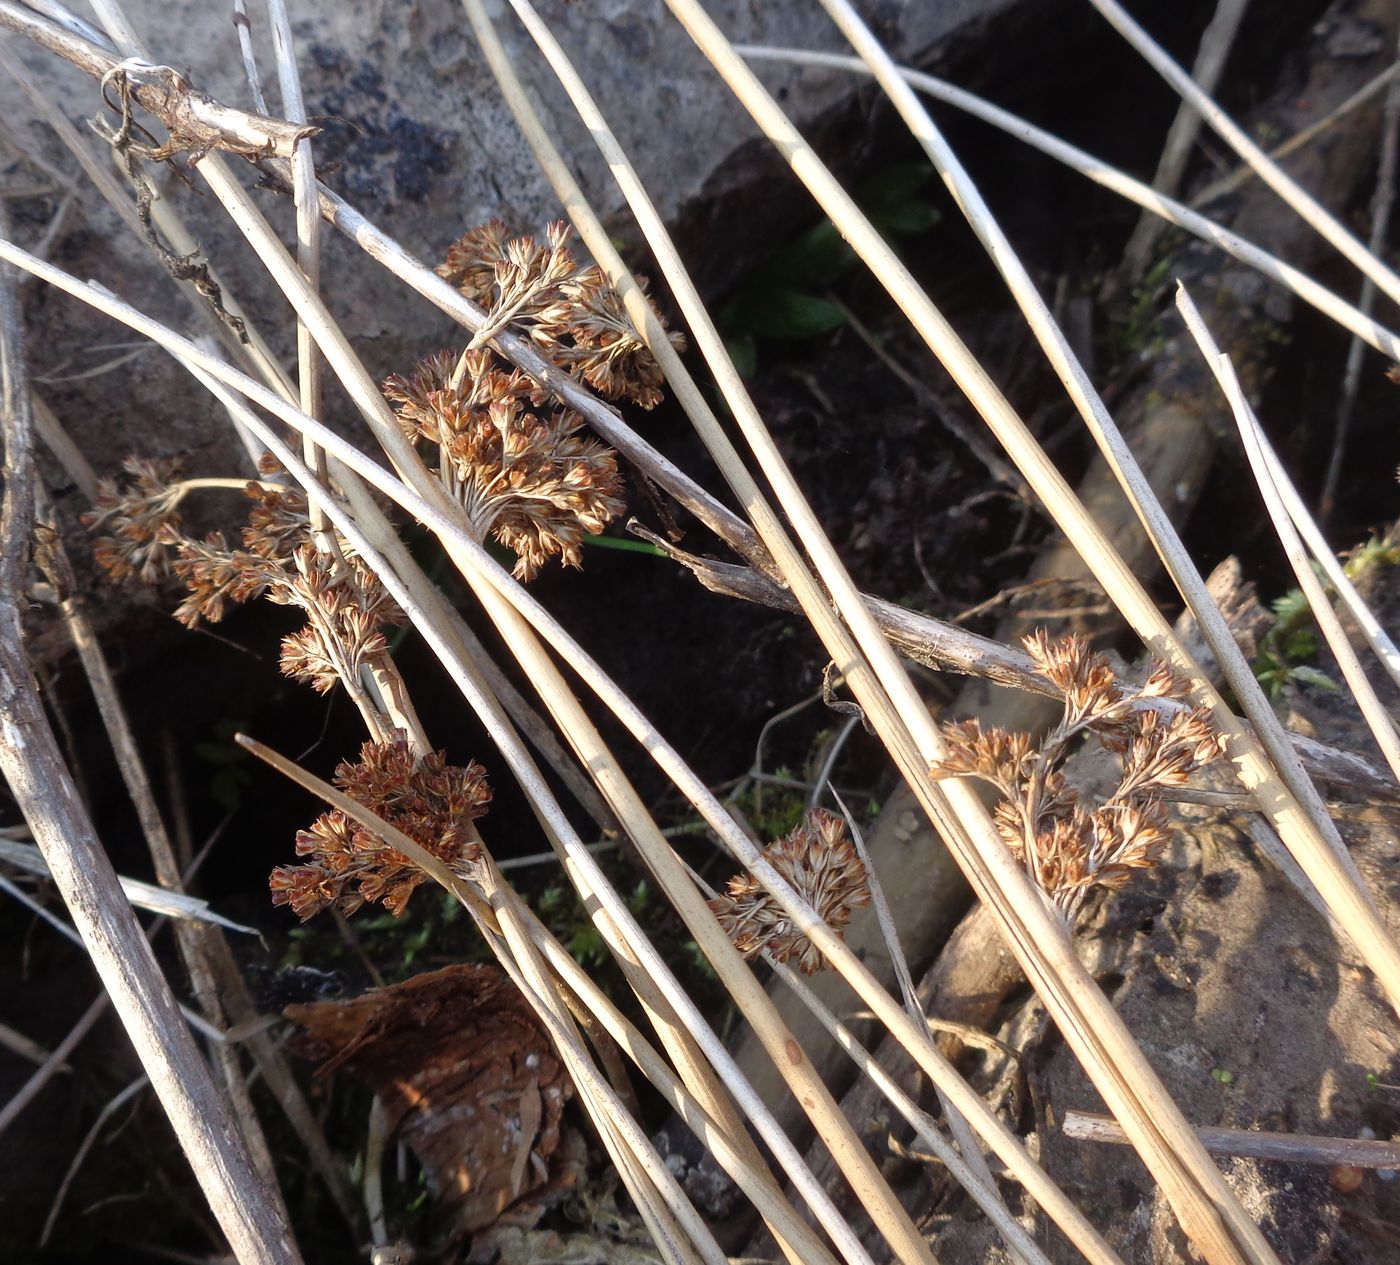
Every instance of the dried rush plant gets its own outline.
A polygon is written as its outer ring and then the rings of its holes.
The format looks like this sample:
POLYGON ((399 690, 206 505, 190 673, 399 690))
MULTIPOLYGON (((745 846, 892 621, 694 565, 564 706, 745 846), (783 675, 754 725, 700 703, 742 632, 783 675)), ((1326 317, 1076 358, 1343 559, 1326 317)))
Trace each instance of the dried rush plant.
MULTIPOLYGON (((405 703, 383 630, 403 623, 403 613, 345 539, 332 535, 329 549, 319 547, 304 496, 275 481, 283 474, 270 454, 260 464, 265 481, 218 478, 180 479, 178 462, 129 458, 124 485, 105 478, 86 524, 98 533, 94 557, 114 581, 154 584, 174 574, 188 591, 173 613, 186 626, 222 620, 230 607, 259 597, 303 611, 307 624, 282 639, 280 671, 324 694, 340 683, 362 708, 372 734, 358 761, 338 766, 335 785, 465 877, 478 854, 471 823, 485 812, 491 796, 481 766, 454 767, 398 727, 381 685, 405 703), (200 488, 242 488, 252 502, 238 548, 219 531, 196 540, 184 531, 179 505, 200 488)), ((583 432, 583 419, 487 348, 429 356, 408 377, 392 376, 383 386, 408 440, 426 450, 444 488, 462 506, 478 540, 492 539, 516 554, 515 575, 531 580, 551 558, 580 568, 584 535, 600 533, 625 507, 615 453, 583 432)), ((539 342, 564 351, 571 370, 607 395, 651 408, 661 400, 658 370, 601 274, 574 261, 564 224, 550 224, 543 247, 529 237, 507 240, 504 225, 494 220, 456 241, 440 271, 477 299, 489 299, 493 322, 521 322, 539 342)), ((288 904, 303 920, 332 905, 349 914, 367 901, 381 901, 397 917, 427 875, 405 856, 339 811, 330 811, 296 838, 303 865, 276 868, 271 879, 274 904, 288 904)))
MULTIPOLYGON (((347 914, 374 900, 399 916, 429 872, 374 828, 382 821, 463 880, 483 879, 477 822, 491 798, 481 766, 455 767, 412 732, 412 714, 382 634, 402 614, 344 537, 314 532, 303 496, 281 486, 276 462, 263 461, 264 480, 242 485, 252 503, 239 549, 217 532, 197 541, 183 532, 178 506, 196 488, 239 486, 238 479, 180 479, 174 467, 132 460, 125 489, 106 482, 89 522, 101 531, 96 555, 116 581, 155 581, 173 572, 188 589, 175 614, 186 624, 220 619, 230 605, 259 597, 303 610, 307 626, 284 639, 281 670, 323 692, 341 683, 360 706, 372 735, 357 760, 337 767, 335 786, 374 816, 368 822, 333 808, 296 837, 302 864, 276 867, 271 877, 272 898, 304 919, 332 906, 347 914)), ((441 353, 383 384, 404 435, 422 453, 480 541, 490 538, 516 552, 516 577, 528 581, 552 558, 579 567, 584 537, 604 528, 623 508, 616 458, 610 449, 583 434, 583 420, 553 394, 482 346, 469 346, 459 354, 441 353)), ((1072 914, 1091 881, 1111 884, 1127 867, 1156 859, 1165 829, 1151 776, 1128 777, 1114 801, 1091 813, 1074 810, 1056 772, 1070 739, 1085 727, 1120 744, 1134 731, 1140 746, 1152 743, 1153 723, 1130 715, 1130 697, 1086 650, 1043 651, 1042 672, 1068 696, 1066 722, 1038 753, 1005 738, 993 742, 1021 750, 1030 786, 1039 759, 1039 791, 1019 794, 1053 847, 1035 837, 1028 854, 1019 835, 1012 846, 1019 856, 1048 857, 1029 871, 1058 908, 1072 914), (1124 837, 1115 841, 1108 824, 1117 815, 1124 837), (1076 847, 1084 856, 1077 872, 1069 860, 1076 847)), ((602 393, 649 408, 659 401, 658 371, 601 274, 574 262, 561 226, 551 226, 544 247, 527 238, 510 241, 494 223, 460 238, 438 273, 477 299, 491 297, 486 328, 512 322, 602 393)), ((870 901, 868 877, 840 819, 818 810, 762 856, 838 936, 854 909, 870 901)), ((709 906, 744 957, 766 953, 809 974, 824 965, 823 953, 753 876, 740 873, 709 906)), ((1138 695, 1180 696, 1161 672, 1138 695)), ((1175 767, 1188 768, 1174 752, 1188 731, 1175 719, 1168 723, 1175 767)), ((1204 719, 1192 712, 1197 757, 1205 759, 1204 719)), ((995 771, 1011 800, 1016 779, 1003 766, 995 771)), ((981 771, 973 743, 966 771, 949 766, 939 772, 981 771)))
MULTIPOLYGON (((644 745, 777 904, 752 906, 754 938, 776 931, 776 906, 845 979, 1086 1259, 1108 1265, 1115 1254, 931 1044, 921 1015, 906 1014, 831 927, 841 912, 792 887, 806 873, 849 877, 825 831, 759 852, 636 709, 526 591, 490 570, 479 542, 515 538, 523 575, 553 557, 573 562, 591 521, 603 521, 602 454, 561 472, 550 460, 553 437, 587 443, 562 411, 572 408, 764 574, 781 580, 836 660, 887 749, 997 921, 1071 1047, 1140 1153, 1195 1247, 1211 1262, 1270 1262, 1275 1258, 1113 1010, 1076 959, 1065 929, 1087 886, 1155 855, 1162 828, 1153 788, 1207 754, 1204 736, 1087 722, 1077 731, 1120 746, 1125 775, 1103 805, 1072 804, 1056 779, 1073 732, 1033 750, 1010 734, 965 757, 1004 789, 1003 837, 948 762, 960 757, 940 735, 771 441, 643 184, 559 43, 526 0, 510 0, 598 145, 727 404, 733 426, 721 427, 542 127, 478 0, 463 4, 514 116, 625 309, 571 258, 561 231, 511 243, 501 228, 478 230, 435 275, 316 179, 285 12, 278 59, 292 131, 234 109, 201 139, 180 130, 172 107, 189 101, 184 85, 143 45, 115 0, 94 4, 106 33, 63 29, 17 6, 0 5, 0 19, 161 119, 297 310, 301 404, 259 341, 229 349, 269 390, 159 324, 4 242, 4 257, 162 342, 278 455, 311 497, 313 516, 269 574, 216 542, 207 557, 163 525, 187 490, 154 477, 127 506, 108 505, 113 557, 135 576, 180 561, 205 588, 191 598, 278 596, 310 604, 307 636, 345 640, 344 612, 354 611, 365 636, 327 652, 323 677, 356 694, 374 746, 320 793, 353 822, 346 849, 378 840, 462 894, 454 865, 482 881, 463 896, 555 1041, 665 1260, 721 1262, 726 1258, 568 1028, 569 989, 656 1084, 767 1219, 789 1261, 866 1263, 872 1258, 649 944, 537 779, 508 725, 491 732, 585 896, 596 898, 600 926, 671 1059, 661 1060, 502 887, 475 827, 483 790, 470 768, 450 774, 417 725, 401 681, 373 637, 393 614, 354 573, 358 556, 431 642, 488 726, 504 706, 472 685, 473 664, 441 632, 450 622, 390 531, 361 477, 434 527, 580 758, 650 864, 896 1257, 933 1259, 867 1153, 787 1034, 680 868, 540 643, 542 637, 644 745), (461 358, 423 367, 394 386, 399 426, 317 293, 317 210, 368 254, 471 331, 470 354, 491 346, 553 395, 481 385, 507 365, 461 358), (744 522, 668 463, 592 392, 647 405, 663 374, 745 510, 744 522), (245 133, 262 138, 259 161, 297 201, 295 261, 219 153, 248 154, 245 133), (394 465, 398 477, 318 425, 317 355, 345 387, 394 465), (747 1115, 831 1240, 830 1250, 799 1218, 752 1147, 739 1111, 747 1115), (303 434, 305 463, 230 393, 230 387, 303 434), (409 834, 424 822, 441 831, 447 813, 457 841, 446 863, 409 834), (499 452, 465 398, 478 389, 504 420, 499 452), (748 444, 783 512, 775 515, 730 437, 748 444), (354 795, 383 795, 380 767, 409 782, 373 812, 354 795), (303 576, 296 551, 310 544, 318 556, 303 576), (817 844, 830 845, 830 865, 812 863, 817 844), (341 613, 321 609, 332 587, 341 613), (438 459, 431 478, 416 456, 438 459), (931 785, 930 760, 947 780, 931 785), (531 500, 534 479, 551 490, 531 500)), ((1041 342, 1152 533, 1266 747, 1262 750, 1207 682, 1110 542, 931 303, 695 0, 666 0, 670 9, 951 375, 1136 631, 1192 681, 1192 702, 1209 705, 1242 775, 1327 906, 1341 917, 1390 998, 1400 997, 1400 956, 1284 745, 1189 562, 1084 374, 1048 336, 1041 342)), ((932 124, 903 97, 887 56, 843 0, 821 0, 908 122, 999 262, 1016 259, 932 124)), ((401 861, 377 849, 324 897, 408 900, 401 861)), ((945 1160, 1021 1260, 1045 1260, 991 1188, 950 1146, 945 1160)), ((1389 349, 1395 337, 1352 313, 1352 327, 1389 349)), ((305 854, 327 874, 345 855, 325 848, 305 854)), ((809 962, 800 939, 767 945, 809 962)))

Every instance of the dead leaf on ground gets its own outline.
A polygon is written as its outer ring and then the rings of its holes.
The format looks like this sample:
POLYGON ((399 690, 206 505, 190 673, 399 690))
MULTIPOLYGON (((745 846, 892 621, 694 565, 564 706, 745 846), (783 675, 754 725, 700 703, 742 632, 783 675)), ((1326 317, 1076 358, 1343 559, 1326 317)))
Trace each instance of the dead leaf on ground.
MULTIPOLYGON (((414 1151, 437 1198, 443 1240, 453 1242, 496 1223, 506 1210, 553 1184, 568 1183, 572 1175, 555 1171, 569 1166, 549 1163, 561 1147, 561 1116, 571 1088, 546 1033, 522 994, 495 965, 466 964, 452 966, 347 1000, 288 1006, 283 1014, 304 1029, 296 1048, 307 1057, 321 1059, 320 1077, 344 1069, 371 1086, 384 1104, 388 1129, 414 1151)), ((531 1225, 539 1214, 521 1207, 522 1219, 531 1225)))

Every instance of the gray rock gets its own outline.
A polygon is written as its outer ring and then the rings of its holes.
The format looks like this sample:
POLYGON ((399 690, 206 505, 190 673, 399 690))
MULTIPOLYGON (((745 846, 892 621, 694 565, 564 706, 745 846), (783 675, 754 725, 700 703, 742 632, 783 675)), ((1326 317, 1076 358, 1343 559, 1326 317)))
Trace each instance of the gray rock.
MULTIPOLYGON (((293 0, 292 15, 308 110, 324 126, 315 148, 327 182, 414 252, 431 261, 463 230, 496 214, 522 230, 536 230, 559 210, 500 98, 459 7, 450 0, 314 4, 293 0)), ((750 144, 757 131, 660 0, 545 0, 540 9, 584 72, 666 217, 775 173, 765 146, 750 144)), ((28 302, 33 370, 62 421, 100 472, 111 471, 127 453, 187 453, 196 472, 243 470, 245 460, 210 401, 158 352, 147 351, 107 373, 82 377, 114 357, 110 343, 129 341, 123 331, 70 300, 32 286, 28 302)), ((91 190, 18 86, 0 83, 0 101, 14 144, 74 177, 80 192, 51 251, 57 262, 82 276, 96 278, 140 307, 184 329, 201 329, 191 298, 163 276, 149 252, 91 190)), ((327 238, 324 281, 328 302, 373 373, 385 374, 456 338, 448 321, 344 242, 327 238)), ((131 0, 127 12, 154 55, 186 73, 195 84, 230 104, 248 106, 251 100, 229 4, 131 0)), ((211 196, 165 177, 164 186, 206 253, 281 357, 295 357, 292 316, 211 196)), ((502 31, 591 198, 626 237, 621 199, 553 77, 504 3, 493 3, 502 31)), ((1006 7, 1010 0, 867 0, 861 8, 897 56, 918 61, 951 32, 1006 7)), ((839 34, 817 5, 727 2, 709 7, 734 40, 828 49, 841 47, 839 34)), ((800 125, 838 108, 861 81, 838 72, 764 65, 760 72, 800 125)), ((11 40, 48 92, 100 150, 84 123, 102 108, 94 82, 41 50, 11 40)), ((279 99, 264 9, 253 5, 253 28, 265 93, 273 111, 279 99)), ((36 241, 57 199, 17 204, 20 240, 36 241)), ((261 198, 265 211, 290 239, 289 201, 270 192, 261 198)), ((333 398, 333 420, 352 421, 349 405, 333 398)), ((688 244, 704 261, 706 242, 688 244)))

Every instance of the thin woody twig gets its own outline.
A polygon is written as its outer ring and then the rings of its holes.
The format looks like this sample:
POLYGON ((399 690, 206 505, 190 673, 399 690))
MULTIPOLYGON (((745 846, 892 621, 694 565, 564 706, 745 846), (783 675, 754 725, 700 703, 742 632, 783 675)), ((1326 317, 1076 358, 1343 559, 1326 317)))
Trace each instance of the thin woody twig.
POLYGON ((225 105, 196 90, 173 68, 120 58, 76 34, 50 22, 22 6, 3 0, 0 4, 0 26, 27 37, 100 80, 107 81, 119 76, 128 79, 131 96, 171 133, 164 150, 187 149, 200 154, 216 147, 248 158, 291 157, 298 140, 315 133, 318 129, 256 114, 225 105))
MULTIPOLYGON (((1377 1169, 1400 1169, 1400 1142, 1333 1137, 1199 1126, 1195 1131, 1208 1152, 1214 1154, 1252 1158, 1283 1163, 1340 1165, 1377 1169)), ((1107 1115, 1070 1109, 1065 1113, 1062 1128, 1065 1135, 1075 1139, 1110 1144, 1126 1144, 1127 1140, 1117 1122, 1107 1115)))
POLYGON ((0 1109, 0 1133, 1 1135, 34 1099, 54 1075, 65 1068, 68 1058, 90 1031, 106 1010, 109 1003, 107 995, 103 993, 98 995, 60 1043, 12 1097, 0 1109))
MULTIPOLYGON (((1219 0, 1213 17, 1202 36, 1192 74, 1205 92, 1214 92, 1248 5, 1248 0, 1219 0)), ((1151 185, 1165 195, 1175 195, 1203 124, 1200 114, 1183 101, 1168 133, 1151 185)), ((1163 222, 1151 213, 1143 211, 1124 251, 1121 274, 1128 286, 1136 286, 1147 269, 1153 247, 1163 231, 1163 222)))
POLYGON ((25 651, 20 613, 34 510, 33 432, 14 273, 0 270, 0 414, 5 442, 3 507, 0 511, 0 767, 81 933, 89 953, 237 1258, 251 1265, 290 1265, 300 1258, 244 1146, 233 1129, 219 1095, 89 819, 77 797, 39 700, 25 651))

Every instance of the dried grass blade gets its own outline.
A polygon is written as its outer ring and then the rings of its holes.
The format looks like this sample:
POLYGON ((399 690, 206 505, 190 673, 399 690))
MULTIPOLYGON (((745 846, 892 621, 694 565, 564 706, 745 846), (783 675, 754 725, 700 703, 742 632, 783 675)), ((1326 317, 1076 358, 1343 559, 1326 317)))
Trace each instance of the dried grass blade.
MULTIPOLYGON (((243 934, 258 935, 257 929, 233 921, 213 911, 203 899, 120 875, 122 889, 134 906, 177 919, 189 919, 211 923, 243 934)), ((0 860, 33 874, 48 875, 49 868, 40 850, 35 846, 0 838, 0 860)))
POLYGON ((490 877, 493 867, 484 847, 482 864, 489 896, 484 896, 430 852, 368 808, 249 735, 235 735, 238 744, 300 786, 365 827, 406 856, 450 893, 471 913, 487 938, 508 943, 508 951, 497 953, 502 965, 532 1004, 568 1065, 573 1078, 604 1136, 613 1127, 648 1178, 665 1197, 670 1210, 686 1227, 705 1260, 717 1265, 727 1265, 727 1260, 651 1145, 587 1055, 546 975, 536 949, 523 937, 522 924, 504 894, 509 889, 498 877, 490 877))
MULTIPOLYGON (((1253 1259, 1270 1260, 1272 1254, 1176 1111, 1112 1012, 1088 980, 1030 886, 1000 844, 981 804, 953 787, 942 793, 931 788, 921 762, 942 750, 936 732, 806 506, 767 437, 645 196, 628 187, 626 192, 686 316, 687 322, 768 476, 865 652, 880 666, 880 683, 900 700, 897 720, 860 678, 863 668, 847 651, 836 652, 838 664, 898 758, 907 777, 956 848, 983 896, 999 900, 1002 914, 1021 929, 1013 934, 1018 950, 1032 959, 1031 977, 1044 989, 1095 1079, 1142 1135, 1143 1152, 1199 1243, 1220 1260, 1238 1259, 1242 1245, 1253 1259), (974 821, 980 848, 963 831, 963 820, 974 821), (920 755, 911 750, 911 735, 922 727, 920 755), (1101 1043, 1106 1035, 1117 1046, 1112 1057, 1101 1043), (1000 898, 1007 890, 1016 893, 1015 906, 1000 898), (949 801, 958 802, 958 816, 949 813, 949 801), (1148 1109, 1139 1094, 1154 1099, 1148 1109)), ((783 151, 800 176, 821 186, 821 202, 860 254, 885 249, 698 6, 671 0, 671 9, 783 151)), ((571 92, 594 138, 608 150, 608 164, 631 184, 636 179, 591 103, 571 92)), ((910 1023, 872 979, 860 979, 879 1000, 866 999, 889 1024, 902 1019, 906 1040, 920 1042, 910 1023)), ((963 348, 957 370, 974 380, 974 396, 994 398, 1004 416, 1010 412, 963 348)), ((824 600, 810 596, 803 606, 825 638, 843 636, 829 624, 824 600)), ((950 339, 952 334, 910 280, 908 286, 921 302, 925 319, 950 339)), ((750 868, 770 890, 777 875, 751 864, 750 868)), ((557 75, 572 75, 557 53, 550 58, 557 75)), ((529 26, 529 6, 517 0, 516 11, 529 26)), ((549 35, 531 26, 531 33, 542 46, 549 35)), ((1039 461, 1053 479, 1059 479, 1041 453, 1039 461)), ((863 975, 857 963, 847 960, 854 978, 863 975)), ((778 542, 764 538, 777 557, 778 542)))
POLYGON ((1269 186, 1301 217, 1394 302, 1400 302, 1400 277, 1377 257, 1334 216, 1275 163, 1115 0, 1088 0, 1173 89, 1202 116, 1210 127, 1251 167, 1260 180, 1269 186))
MULTIPOLYGON (((575 865, 584 870, 586 889, 596 892, 610 917, 631 931, 630 947, 650 975, 664 985, 669 1004, 683 1016, 692 1036, 698 1041, 805 1196, 820 1210, 826 1204, 825 1222, 839 1240, 845 1232, 848 1260, 869 1260, 797 1153, 672 975, 634 923, 625 903, 603 878, 503 717, 492 709, 489 699, 467 665, 453 658, 450 645, 430 620, 420 620, 420 604, 335 500, 328 496, 288 446, 251 412, 244 409, 244 420, 304 486, 309 497, 321 497, 330 519, 366 562, 375 569, 393 596, 416 623, 459 687, 482 717, 529 797, 551 841, 567 845, 575 865)), ((207 371, 220 371, 290 423, 311 433, 329 450, 382 491, 388 489, 417 507, 416 513, 458 547, 476 544, 456 525, 336 435, 288 405, 185 343, 185 362, 228 408, 242 407, 207 371)), ((185 342, 166 333, 172 344, 185 342)))
POLYGON ((1217 348, 1183 285, 1179 298, 1189 327, 1231 407, 1254 476, 1277 535, 1301 589, 1374 738, 1395 777, 1400 783, 1400 736, 1361 665, 1319 579, 1312 570, 1307 553, 1272 476, 1270 464, 1264 450, 1262 429, 1243 392, 1229 357, 1217 348))
MULTIPOLYGON (((78 281, 9 244, 0 241, 0 256, 16 263, 76 297, 94 305, 160 343, 190 366, 198 366, 205 382, 227 382, 289 424, 311 430, 319 442, 366 481, 397 500, 418 517, 450 536, 456 527, 431 506, 334 433, 324 429, 279 397, 193 344, 138 313, 112 295, 78 281)), ((818 939, 823 951, 854 982, 859 993, 901 1037, 925 1071, 941 1084, 952 1084, 955 1101, 1010 1168, 1027 1157, 976 1095, 962 1088, 929 1041, 885 994, 837 939, 824 937, 812 911, 762 862, 741 833, 729 840, 736 853, 775 893, 809 935, 818 939)), ((250 412, 248 422, 291 470, 296 471, 301 462, 250 412)), ((328 503, 326 509, 341 530, 368 556, 368 541, 362 547, 350 521, 336 518, 335 507, 328 503)), ((734 821, 716 804, 712 827, 734 831, 734 821)), ((687 790, 694 802, 703 803, 709 792, 692 777, 687 790)), ((668 758, 667 749, 654 743, 644 728, 637 733, 659 759, 668 758)), ((429 636, 429 641, 455 671, 446 643, 429 636)), ((394 596, 406 610, 412 610, 412 595, 395 591, 394 596)), ((684 765, 668 770, 673 778, 684 776, 684 765)), ((1015 881, 1025 882, 1006 857, 1015 881)), ((471 683, 458 678, 459 687, 469 691, 471 683)), ((227 404, 231 398, 225 391, 219 397, 227 404)), ((609 706, 626 708, 626 699, 609 706)), ((528 604, 527 596, 516 594, 517 599, 528 604)), ((1093 1246, 1080 1244, 1088 1254, 1093 1246)), ((463 539, 462 548, 475 543, 463 539)), ((541 610, 535 618, 546 618, 541 610)))
MULTIPOLYGON (((1225 227, 1098 158, 982 98, 928 74, 900 65, 897 72, 918 92, 957 108, 1020 140, 1156 216, 1256 269, 1384 355, 1400 361, 1400 337, 1337 293, 1225 227)), ((742 44, 735 49, 750 62, 766 60, 847 70, 853 73, 871 75, 871 69, 859 58, 841 54, 742 44)))
POLYGON ((241 1262, 288 1265, 301 1259, 241 1140, 236 1135, 207 1068, 181 1018, 176 1002, 73 788, 40 703, 25 654, 18 604, 33 517, 34 466, 28 390, 13 273, 0 274, 0 417, 5 441, 4 502, 0 517, 0 731, 0 766, 82 934, 87 950, 156 1090, 220 1225, 241 1262))
MULTIPOLYGON (((1098 394, 966 172, 888 56, 845 0, 822 0, 825 7, 868 64, 941 174, 1015 296, 1018 305, 1067 390, 1172 578, 1198 620, 1227 677, 1257 728, 1295 804, 1281 803, 1269 810, 1282 834, 1326 896, 1361 912, 1372 952, 1393 959, 1390 965, 1400 971, 1400 959, 1373 910, 1364 918, 1371 901, 1317 793, 1291 748, 1279 735, 1277 722, 1179 537, 1098 394), (1319 881, 1316 871, 1331 876, 1319 881)), ((1211 707, 1217 725, 1234 739, 1234 753, 1246 786, 1268 800, 1279 790, 1274 772, 1215 691, 1205 681, 1139 586, 1134 584, 1126 591, 1108 590, 1147 641, 1159 641, 1178 666, 1198 681, 1197 701, 1211 707)), ((1035 443, 1018 428, 1012 435, 1022 453, 1034 455, 1035 443)), ((1087 543, 1102 556, 1106 543, 1096 530, 1087 543)), ((1091 567, 1093 556, 1076 542, 1091 567)), ((1400 973, 1391 980, 1400 986, 1400 973)))

